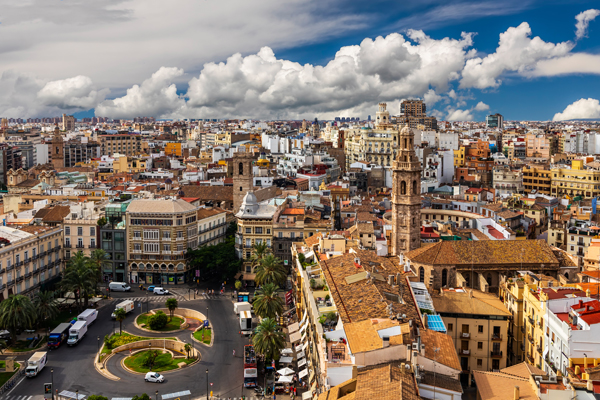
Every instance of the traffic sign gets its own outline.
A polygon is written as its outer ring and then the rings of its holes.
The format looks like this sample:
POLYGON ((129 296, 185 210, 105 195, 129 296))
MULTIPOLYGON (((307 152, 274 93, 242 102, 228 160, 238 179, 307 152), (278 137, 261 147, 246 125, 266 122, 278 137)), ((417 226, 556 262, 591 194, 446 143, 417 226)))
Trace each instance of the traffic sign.
POLYGON ((52 399, 52 383, 44 383, 44 399, 52 399))

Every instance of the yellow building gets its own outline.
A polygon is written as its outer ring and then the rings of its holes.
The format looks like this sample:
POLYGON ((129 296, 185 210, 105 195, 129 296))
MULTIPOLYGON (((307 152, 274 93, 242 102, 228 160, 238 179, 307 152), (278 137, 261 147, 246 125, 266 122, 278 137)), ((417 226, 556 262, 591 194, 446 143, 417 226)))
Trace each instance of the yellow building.
POLYGON ((596 197, 600 195, 600 171, 593 169, 584 169, 583 160, 577 159, 572 161, 572 165, 570 169, 564 168, 553 168, 551 171, 551 195, 558 197, 568 197, 572 198, 576 196, 581 196, 586 199, 596 197))
POLYGON ((172 143, 167 143, 165 146, 165 155, 170 156, 181 157, 182 155, 182 144, 177 142, 170 142, 172 143))
POLYGON ((534 190, 538 193, 550 195, 551 189, 551 171, 546 169, 542 167, 538 167, 531 165, 523 167, 522 171, 523 175, 523 184, 524 190, 526 194, 530 194, 534 190))
POLYGON ((454 167, 463 167, 465 162, 465 147, 461 146, 458 150, 454 150, 454 167))
POLYGON ((146 171, 147 167, 147 160, 139 158, 131 157, 120 155, 119 157, 115 156, 113 163, 113 173, 134 173, 146 171))
POLYGON ((499 290, 499 297, 511 314, 508 332, 507 355, 507 364, 514 365, 524 360, 524 340, 525 330, 523 312, 523 298, 524 288, 526 283, 524 279, 520 278, 508 278, 502 275, 499 290))

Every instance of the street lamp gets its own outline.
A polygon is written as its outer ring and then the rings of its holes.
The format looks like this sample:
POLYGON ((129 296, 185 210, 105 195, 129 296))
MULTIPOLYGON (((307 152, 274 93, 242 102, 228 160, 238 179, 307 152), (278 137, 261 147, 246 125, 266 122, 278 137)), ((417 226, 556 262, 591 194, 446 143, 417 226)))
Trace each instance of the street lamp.
MULTIPOLYGON (((98 347, 97 345, 98 349, 98 354, 99 352, 99 346, 100 338, 98 335, 97 339, 98 347)), ((99 354, 98 356, 98 362, 99 360, 99 354)))
MULTIPOLYGON (((53 368, 51 368, 51 382, 52 388, 54 388, 53 381, 53 368)), ((54 400, 54 392, 50 393, 52 394, 52 400, 54 400)))
POLYGON ((207 368, 206 371, 206 396, 207 400, 209 400, 209 396, 208 383, 208 372, 209 372, 207 368))
POLYGON ((206 308, 206 318, 209 322, 208 309, 208 305, 206 308))
POLYGON ((78 400, 78 390, 76 390, 76 400, 78 400))
POLYGON ((149 313, 149 309, 148 298, 148 291, 146 291, 146 301, 147 309, 147 313, 149 313))
POLYGON ((158 390, 156 390, 155 393, 155 400, 158 400, 158 390))

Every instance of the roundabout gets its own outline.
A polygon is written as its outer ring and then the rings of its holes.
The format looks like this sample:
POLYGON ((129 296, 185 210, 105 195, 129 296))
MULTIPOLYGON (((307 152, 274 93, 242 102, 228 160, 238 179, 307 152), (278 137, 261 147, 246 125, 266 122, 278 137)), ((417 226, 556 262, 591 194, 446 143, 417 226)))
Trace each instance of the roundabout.
POLYGON ((184 354, 177 353, 170 350, 155 349, 157 350, 140 350, 123 359, 122 366, 126 371, 144 375, 148 372, 175 372, 179 369, 184 368, 198 361, 198 359, 193 358, 189 358, 184 354))

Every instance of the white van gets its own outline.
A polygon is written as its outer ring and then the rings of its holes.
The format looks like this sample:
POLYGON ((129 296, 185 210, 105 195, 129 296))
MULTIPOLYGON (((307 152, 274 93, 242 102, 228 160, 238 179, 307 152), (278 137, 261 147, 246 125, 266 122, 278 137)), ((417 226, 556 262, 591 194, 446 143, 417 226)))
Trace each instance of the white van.
POLYGON ((155 287, 154 290, 154 294, 157 295, 168 295, 169 293, 169 291, 161 287, 155 287))
POLYGON ((132 289, 131 288, 127 283, 121 282, 111 282, 110 281, 109 286, 110 291, 122 291, 124 292, 129 291, 132 289))

